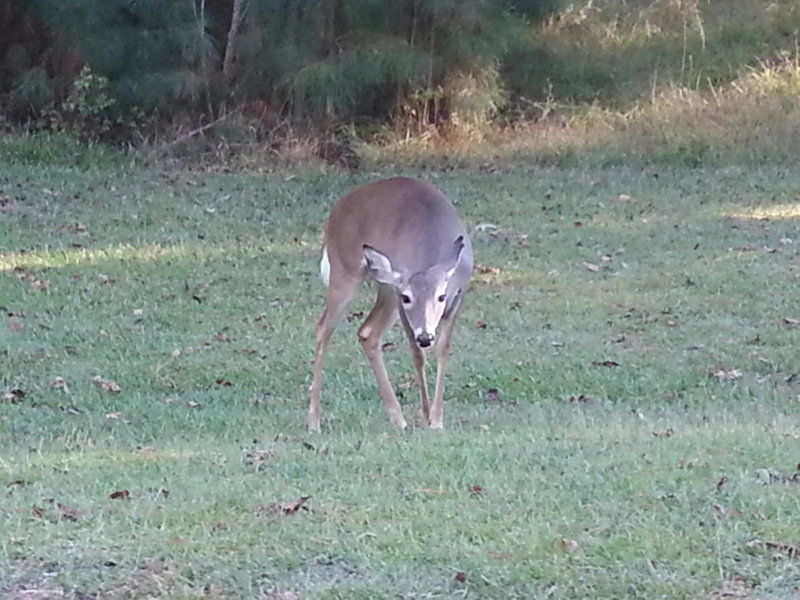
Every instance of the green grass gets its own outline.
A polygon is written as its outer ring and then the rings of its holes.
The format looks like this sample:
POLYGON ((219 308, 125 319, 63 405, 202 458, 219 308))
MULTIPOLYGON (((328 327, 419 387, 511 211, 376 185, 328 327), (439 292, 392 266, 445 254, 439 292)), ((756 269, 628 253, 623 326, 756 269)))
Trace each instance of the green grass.
MULTIPOLYGON (((548 168, 507 165, 496 171, 407 172, 434 182, 455 199, 472 232, 478 264, 456 335, 449 376, 444 432, 391 430, 355 336, 358 319, 343 323, 335 335, 323 386, 323 435, 308 435, 304 428, 314 324, 322 308, 323 290, 316 273, 321 226, 332 201, 354 185, 397 170, 350 175, 317 172, 225 174, 147 170, 90 170, 5 164, 0 182, 0 476, 0 598, 633 598, 790 597, 800 586, 800 561, 787 550, 799 545, 800 484, 791 480, 798 462, 800 225, 800 177, 794 168, 548 168), (117 383, 118 394, 95 386, 94 376, 117 383), (309 500, 293 514, 283 514, 305 496, 309 500), (486 391, 499 389, 500 401, 486 401, 486 391)), ((398 329, 386 361, 394 382, 408 383, 413 369, 398 329)), ((415 389, 404 391, 405 415, 418 424, 415 389)), ((371 293, 363 293, 351 311, 367 310, 371 293)))

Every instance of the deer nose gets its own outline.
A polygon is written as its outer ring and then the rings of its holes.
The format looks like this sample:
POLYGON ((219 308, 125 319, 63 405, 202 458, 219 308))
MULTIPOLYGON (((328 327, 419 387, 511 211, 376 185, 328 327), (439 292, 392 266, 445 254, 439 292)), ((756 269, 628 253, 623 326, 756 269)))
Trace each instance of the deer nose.
POLYGON ((423 332, 418 335, 416 339, 417 342, 420 347, 425 348, 429 347, 434 341, 434 336, 426 332, 423 332))

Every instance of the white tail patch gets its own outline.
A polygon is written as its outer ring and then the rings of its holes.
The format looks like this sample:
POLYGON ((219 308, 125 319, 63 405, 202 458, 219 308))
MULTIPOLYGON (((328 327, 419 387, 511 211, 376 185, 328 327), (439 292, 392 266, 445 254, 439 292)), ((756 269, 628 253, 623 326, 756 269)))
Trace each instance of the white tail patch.
POLYGON ((328 255, 327 248, 323 247, 322 253, 322 257, 320 263, 320 276, 323 282, 326 286, 330 286, 330 261, 328 255))

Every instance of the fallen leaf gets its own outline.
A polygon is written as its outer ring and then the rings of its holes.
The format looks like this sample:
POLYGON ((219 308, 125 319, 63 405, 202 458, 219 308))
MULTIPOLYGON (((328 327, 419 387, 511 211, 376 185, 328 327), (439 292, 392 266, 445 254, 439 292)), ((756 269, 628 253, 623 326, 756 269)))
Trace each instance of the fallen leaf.
POLYGON ((485 320, 481 318, 476 321, 476 327, 479 329, 485 329, 487 328, 487 324, 485 320))
POLYGON ((105 418, 111 420, 117 420, 120 418, 121 414, 120 412, 111 412, 113 413, 109 413, 105 414, 105 418))
POLYGON ((303 505, 310 499, 310 496, 303 496, 294 501, 282 504, 281 507, 282 511, 285 515, 289 515, 294 514, 301 509, 308 511, 309 509, 303 505))
POLYGON ((223 378, 217 378, 215 381, 216 384, 225 387, 231 387, 233 386, 232 382, 228 381, 223 378))
POLYGON ((618 362, 611 360, 605 360, 601 361, 592 361, 590 365, 597 367, 616 367, 620 366, 618 362))
POLYGON ((273 448, 269 448, 252 450, 246 453, 246 464, 254 466, 256 469, 260 469, 273 457, 274 452, 273 448))
POLYGON ((587 262, 583 262, 582 265, 588 270, 595 273, 599 272, 600 268, 600 267, 595 264, 587 262))
POLYGON ((661 438, 665 438, 672 437, 674 434, 674 430, 670 427, 665 430, 661 431, 653 431, 652 434, 654 437, 661 438))
POLYGON ((112 492, 109 496, 110 499, 115 500, 130 500, 130 491, 122 489, 124 490, 119 490, 112 492))
POLYGON ((489 274, 494 275, 498 275, 502 272, 500 268, 482 264, 478 264, 476 267, 476 271, 480 274, 486 275, 489 274))
POLYGON ((716 489, 717 491, 721 491, 722 489, 729 480, 727 476, 722 476, 718 481, 716 485, 716 489))
POLYGON ((489 388, 485 393, 485 401, 489 403, 498 403, 502 402, 500 393, 498 389, 494 388, 489 388))
POLYGON ((464 583, 467 581, 467 575, 466 573, 462 571, 457 571, 454 577, 455 582, 464 583))
POLYGON ((16 489, 22 488, 27 486, 31 483, 28 481, 23 479, 19 479, 9 482, 6 487, 7 489, 7 496, 11 496, 16 489))
POLYGON ((736 380, 742 377, 742 372, 737 369, 728 369, 722 368, 712 373, 712 376, 716 378, 721 381, 731 381, 736 380))
POLYGON ((57 504, 59 519, 63 520, 76 521, 83 516, 83 513, 79 510, 75 508, 71 507, 59 503, 57 504))
POLYGON ((9 391, 2 394, 2 399, 10 402, 14 404, 21 402, 24 398, 26 394, 24 390, 18 388, 14 388, 9 391))
POLYGON ((774 550, 777 550, 786 553, 791 558, 800 558, 800 547, 789 543, 781 542, 752 540, 744 545, 751 548, 758 547, 774 550))
POLYGON ((763 476, 759 473, 760 477, 758 478, 764 483, 773 484, 800 483, 800 472, 790 473, 789 474, 776 472, 769 470, 764 470, 763 476))
POLYGON ((261 505, 256 508, 256 514, 272 514, 279 513, 287 516, 295 514, 302 509, 307 512, 311 510, 305 505, 310 498, 310 496, 303 496, 294 501, 278 503, 273 502, 261 505))
POLYGON ((469 489, 470 494, 474 496, 478 496, 482 494, 484 490, 483 490, 482 486, 475 484, 477 485, 472 485, 469 489))
POLYGON ((579 549, 580 545, 578 541, 573 539, 563 538, 561 542, 562 547, 568 552, 574 552, 579 549))
POLYGON ((117 383, 111 380, 104 379, 102 376, 97 375, 92 378, 95 385, 100 389, 107 392, 114 393, 119 393, 121 389, 117 383))

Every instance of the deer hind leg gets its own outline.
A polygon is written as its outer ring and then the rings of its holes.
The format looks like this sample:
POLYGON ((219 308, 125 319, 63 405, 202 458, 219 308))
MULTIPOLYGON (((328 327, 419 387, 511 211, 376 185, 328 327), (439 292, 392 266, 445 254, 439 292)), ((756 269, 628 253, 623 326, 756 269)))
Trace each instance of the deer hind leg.
POLYGON ((436 342, 437 368, 435 391, 430 418, 430 427, 433 429, 443 429, 443 416, 444 402, 445 376, 447 365, 451 352, 451 339, 458 311, 457 307, 454 312, 441 320, 440 324, 438 338, 436 342))
POLYGON ((315 350, 310 402, 308 411, 307 424, 309 431, 320 432, 321 406, 321 388, 325 353, 334 329, 344 315, 347 306, 354 295, 360 283, 360 278, 351 280, 338 280, 338 285, 328 287, 326 307, 316 327, 315 334, 315 350))
POLYGON ((387 414, 392 424, 401 429, 406 428, 406 422, 403 416, 401 407, 394 392, 385 367, 381 345, 381 338, 384 332, 393 324, 397 317, 397 301, 396 292, 389 286, 380 285, 378 289, 378 295, 375 305, 358 331, 358 337, 373 370, 384 405, 387 414))

